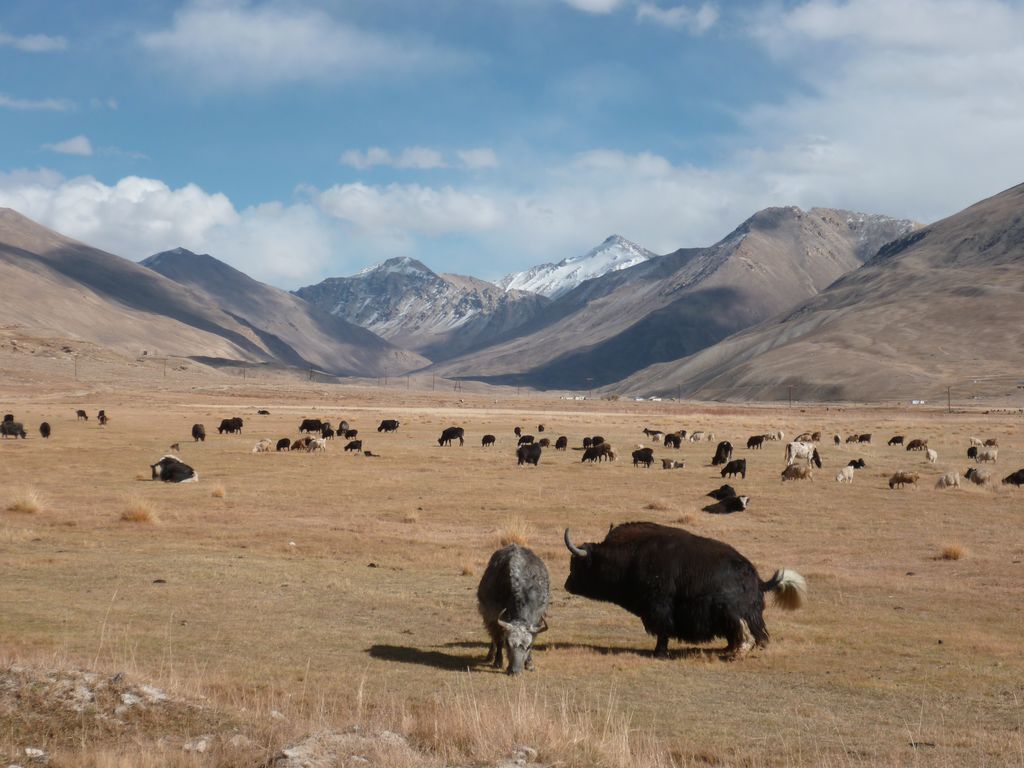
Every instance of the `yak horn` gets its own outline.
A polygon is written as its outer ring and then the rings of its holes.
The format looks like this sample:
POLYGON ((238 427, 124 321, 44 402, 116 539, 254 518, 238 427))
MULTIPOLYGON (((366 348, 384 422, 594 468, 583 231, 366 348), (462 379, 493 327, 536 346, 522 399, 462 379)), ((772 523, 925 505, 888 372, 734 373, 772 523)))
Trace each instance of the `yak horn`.
POLYGON ((499 614, 497 618, 497 622, 499 626, 507 631, 512 629, 512 624, 508 622, 502 620, 501 616, 502 616, 506 613, 507 609, 503 608, 499 614))
POLYGON ((536 635, 548 630, 548 626, 546 620, 543 616, 539 627, 531 627, 530 630, 531 633, 536 635))
POLYGON ((564 533, 564 542, 569 550, 574 556, 583 557, 587 557, 589 553, 585 550, 575 546, 570 539, 569 529, 567 527, 564 533))

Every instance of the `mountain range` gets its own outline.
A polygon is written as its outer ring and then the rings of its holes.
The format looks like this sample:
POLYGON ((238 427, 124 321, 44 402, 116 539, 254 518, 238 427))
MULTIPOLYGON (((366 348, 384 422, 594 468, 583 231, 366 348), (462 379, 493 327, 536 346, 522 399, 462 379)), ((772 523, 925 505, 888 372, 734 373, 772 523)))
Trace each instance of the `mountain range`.
POLYGON ((475 352, 435 365, 437 372, 445 376, 545 388, 585 389, 609 385, 649 365, 684 357, 777 314, 814 295, 872 256, 882 244, 909 232, 917 225, 910 221, 830 209, 803 210, 793 207, 766 209, 754 215, 718 243, 706 248, 686 248, 587 280, 561 296, 508 337, 475 352))
POLYGON ((425 371, 447 377, 548 388, 738 400, 778 399, 795 387, 801 400, 871 399, 929 394, 956 379, 1018 376, 1024 348, 1024 184, 923 228, 911 221, 833 209, 771 208, 758 212, 714 245, 657 255, 615 235, 590 252, 506 276, 498 285, 467 276, 437 273, 413 258, 392 259, 349 277, 331 278, 291 293, 257 281, 211 256, 177 248, 135 263, 55 233, 9 209, 0 209, 0 277, 5 287, 0 324, 46 329, 132 354, 178 355, 213 364, 264 362, 352 376, 425 371))

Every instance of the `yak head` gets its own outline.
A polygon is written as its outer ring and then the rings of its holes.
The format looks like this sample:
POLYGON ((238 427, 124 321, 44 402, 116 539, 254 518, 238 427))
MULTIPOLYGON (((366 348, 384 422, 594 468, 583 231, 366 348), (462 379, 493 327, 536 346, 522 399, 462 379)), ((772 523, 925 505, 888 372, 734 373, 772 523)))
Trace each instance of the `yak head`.
POLYGON ((541 618, 540 626, 534 626, 522 620, 505 621, 500 617, 506 612, 503 610, 496 621, 504 633, 504 640, 508 656, 507 674, 516 675, 521 673, 528 663, 532 646, 537 635, 548 628, 545 619, 541 618))
POLYGON ((614 574, 608 572, 610 564, 604 563, 597 545, 589 542, 577 547, 572 542, 567 528, 564 534, 565 545, 572 555, 569 574, 564 586, 568 592, 593 599, 608 600, 606 582, 610 579, 614 581, 614 574))

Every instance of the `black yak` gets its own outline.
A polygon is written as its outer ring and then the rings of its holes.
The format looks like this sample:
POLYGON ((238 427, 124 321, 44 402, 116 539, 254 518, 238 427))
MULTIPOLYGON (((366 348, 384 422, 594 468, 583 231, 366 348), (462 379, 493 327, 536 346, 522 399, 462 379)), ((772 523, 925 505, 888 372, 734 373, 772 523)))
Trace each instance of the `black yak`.
POLYGON ((612 527, 603 542, 574 545, 566 528, 564 541, 572 556, 565 589, 572 594, 615 604, 639 617, 647 633, 656 636, 655 657, 667 657, 669 638, 699 644, 721 636, 728 641, 726 652, 738 657, 756 646, 766 646, 769 636, 763 619, 764 593, 774 592, 777 604, 792 610, 801 606, 806 588, 804 578, 794 571, 782 569, 763 582, 752 564, 731 546, 717 540, 697 536, 685 530, 647 522, 635 522, 612 527))

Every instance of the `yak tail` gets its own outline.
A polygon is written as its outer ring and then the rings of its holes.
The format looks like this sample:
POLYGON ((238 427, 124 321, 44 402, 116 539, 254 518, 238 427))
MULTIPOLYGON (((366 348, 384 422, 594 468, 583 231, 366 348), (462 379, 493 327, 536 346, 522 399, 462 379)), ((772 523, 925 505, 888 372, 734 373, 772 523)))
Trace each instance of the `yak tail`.
POLYGON ((761 592, 774 592, 774 604, 785 610, 795 610, 803 606, 806 598, 807 588, 806 580, 796 571, 785 569, 777 570, 770 581, 760 583, 761 592))

